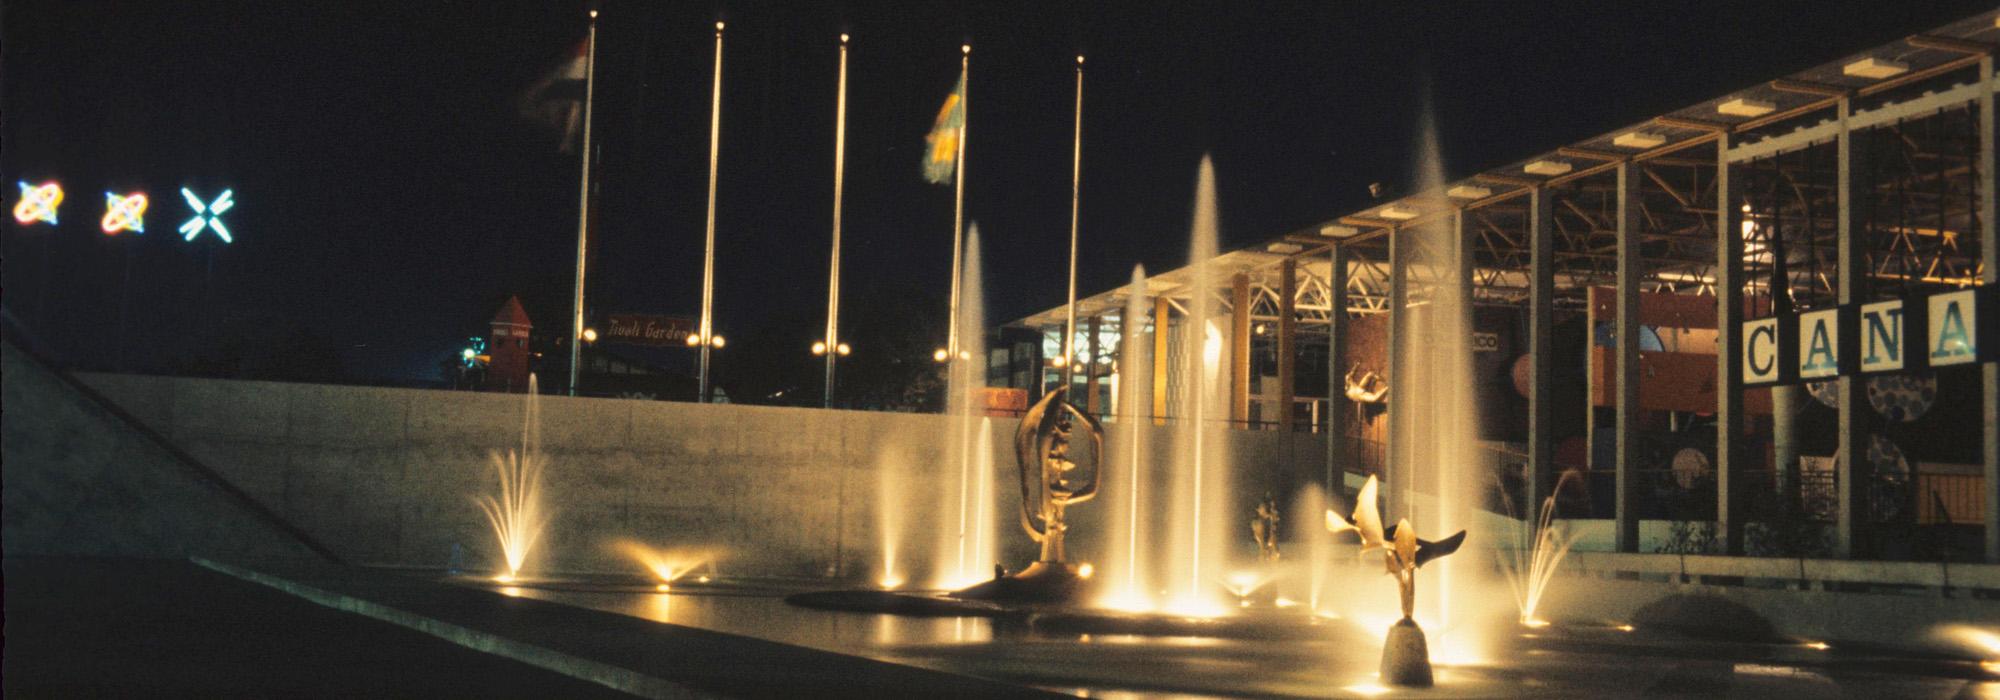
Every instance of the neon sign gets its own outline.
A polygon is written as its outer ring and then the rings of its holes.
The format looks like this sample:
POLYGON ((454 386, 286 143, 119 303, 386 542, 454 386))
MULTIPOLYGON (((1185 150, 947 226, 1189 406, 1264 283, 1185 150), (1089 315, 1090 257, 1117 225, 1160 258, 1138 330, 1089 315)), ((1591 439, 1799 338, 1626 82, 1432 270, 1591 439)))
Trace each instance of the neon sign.
POLYGON ((42 221, 52 225, 57 223, 57 210, 64 197, 63 191, 59 184, 53 181, 49 181, 33 186, 19 181, 20 198, 13 210, 13 216, 18 223, 26 225, 42 221))
POLYGON ((106 191, 106 211, 101 221, 101 230, 108 235, 115 235, 120 231, 144 232, 143 218, 150 202, 144 193, 138 193, 122 196, 106 191))
POLYGON ((464 368, 474 368, 481 364, 481 360, 486 354, 486 339, 481 337, 472 337, 468 346, 461 351, 464 368))
POLYGON ((205 228, 211 229, 226 243, 233 243, 233 236, 218 217, 233 206, 233 190, 226 190, 210 202, 205 203, 188 189, 183 186, 181 193, 195 214, 178 229, 186 241, 191 241, 205 228))

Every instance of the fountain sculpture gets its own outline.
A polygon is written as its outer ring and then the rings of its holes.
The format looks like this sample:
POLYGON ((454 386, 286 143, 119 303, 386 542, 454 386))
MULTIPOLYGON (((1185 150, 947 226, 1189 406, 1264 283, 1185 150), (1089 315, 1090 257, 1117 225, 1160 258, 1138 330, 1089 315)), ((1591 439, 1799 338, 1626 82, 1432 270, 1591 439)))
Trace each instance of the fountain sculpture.
POLYGON ((1326 511, 1326 527, 1332 532, 1355 531, 1360 539, 1362 553, 1382 548, 1385 570, 1398 582, 1402 616, 1389 630, 1380 665, 1380 677, 1385 684, 1428 688, 1434 681, 1424 634, 1413 618, 1415 610, 1416 570, 1424 564, 1457 551, 1467 535, 1464 530, 1439 541, 1421 540, 1406 518, 1387 528, 1383 527, 1377 504, 1378 483, 1372 475, 1360 490, 1353 515, 1343 519, 1331 510, 1326 511))
POLYGON ((1095 497, 1101 481, 1102 427, 1096 420, 1067 401, 1067 385, 1050 391, 1026 413, 1015 436, 1015 448, 1022 498, 1020 509, 1022 527, 1042 547, 1038 560, 1017 574, 996 576, 994 580, 951 593, 956 598, 1028 602, 1072 602, 1080 596, 1088 571, 1065 560, 1066 508, 1095 497), (1074 433, 1080 429, 1087 433, 1091 446, 1088 461, 1084 466, 1073 460, 1070 449, 1074 433))

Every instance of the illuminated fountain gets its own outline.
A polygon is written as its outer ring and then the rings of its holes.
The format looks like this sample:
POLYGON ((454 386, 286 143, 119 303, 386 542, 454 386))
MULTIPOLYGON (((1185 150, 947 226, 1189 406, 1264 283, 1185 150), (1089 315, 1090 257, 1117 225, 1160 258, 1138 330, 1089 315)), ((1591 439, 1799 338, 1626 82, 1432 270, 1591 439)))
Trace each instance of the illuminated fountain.
POLYGON ((1144 266, 1134 266, 1121 322, 1124 330, 1120 355, 1117 406, 1120 423, 1107 464, 1124 475, 1113 510, 1115 517, 1105 564, 1108 595, 1101 603, 1104 607, 1129 611, 1142 611, 1152 608, 1152 596, 1147 569, 1141 565, 1141 533, 1149 531, 1142 520, 1141 497, 1148 485, 1142 477, 1142 466, 1149 458, 1143 438, 1147 423, 1141 417, 1150 410, 1152 353, 1149 339, 1140 333, 1147 314, 1144 266))
MULTIPOLYGON (((1405 335, 1393 348, 1396 355, 1388 386, 1392 438, 1385 482, 1392 490, 1382 506, 1391 520, 1407 519, 1422 532, 1451 532, 1470 529, 1483 547, 1502 540, 1504 533, 1488 532, 1478 527, 1499 518, 1480 517, 1475 508, 1491 481, 1486 466, 1490 459, 1480 440, 1479 398, 1473 372, 1471 280, 1460 278, 1459 271, 1469 269, 1473 252, 1447 217, 1395 230, 1400 255, 1408 255, 1406 306, 1396 310, 1405 335)), ((1431 646, 1446 664, 1480 663, 1491 656, 1485 648, 1492 640, 1485 625, 1513 615, 1505 597, 1486 594, 1502 585, 1484 561, 1448 559, 1435 564, 1424 579, 1414 619, 1432 632, 1431 646)), ((1428 99, 1419 121, 1415 192, 1443 192, 1443 164, 1428 99)))
POLYGON ((982 415, 986 354, 984 335, 983 285, 980 238, 976 223, 969 227, 960 275, 963 289, 958 321, 959 335, 958 356, 943 358, 947 364, 946 412, 950 422, 946 442, 948 452, 940 463, 955 471, 958 478, 941 480, 940 502, 952 504, 952 521, 939 526, 932 563, 937 588, 954 589, 989 579, 996 557, 992 510, 992 476, 991 421, 982 415))
POLYGON ((525 397, 522 445, 519 451, 493 452, 489 457, 499 479, 499 494, 477 496, 474 500, 491 526, 500 546, 507 568, 495 577, 501 583, 513 581, 519 574, 546 527, 549 515, 543 508, 541 490, 543 469, 547 461, 540 448, 539 429, 539 402, 536 376, 530 373, 525 397))
POLYGON ((1231 536, 1236 529, 1234 514, 1230 514, 1229 473, 1231 465, 1223 441, 1227 429, 1226 380, 1221 371, 1224 333, 1218 328, 1211 291, 1217 287, 1216 273, 1208 263, 1217 256, 1218 224, 1217 203, 1212 162, 1205 156, 1199 167, 1188 254, 1193 267, 1191 293, 1180 335, 1182 366, 1175 368, 1179 374, 1180 415, 1174 435, 1173 494, 1169 508, 1174 524, 1172 545, 1167 552, 1170 594, 1167 610, 1184 615, 1215 616, 1227 611, 1221 600, 1231 536))
POLYGON ((907 577, 898 556, 902 548, 904 529, 904 497, 908 487, 900 470, 896 468, 900 463, 899 456, 894 450, 885 450, 879 457, 877 467, 877 534, 880 539, 881 573, 875 582, 884 589, 892 590, 904 585, 907 577))
MULTIPOLYGON (((621 540, 612 544, 615 549, 642 566, 655 582, 656 589, 661 592, 668 592, 675 583, 694 572, 711 566, 714 558, 709 552, 657 549, 635 541, 621 540)), ((700 578, 705 582, 709 577, 705 575, 700 578)))
POLYGON ((1576 535, 1552 524, 1557 498, 1566 483, 1576 476, 1572 471, 1559 478, 1552 493, 1540 505, 1538 515, 1527 535, 1525 545, 1508 551, 1500 560, 1516 599, 1521 624, 1533 627, 1541 627, 1550 624, 1537 615, 1539 604, 1560 562, 1566 555, 1576 540, 1576 535))

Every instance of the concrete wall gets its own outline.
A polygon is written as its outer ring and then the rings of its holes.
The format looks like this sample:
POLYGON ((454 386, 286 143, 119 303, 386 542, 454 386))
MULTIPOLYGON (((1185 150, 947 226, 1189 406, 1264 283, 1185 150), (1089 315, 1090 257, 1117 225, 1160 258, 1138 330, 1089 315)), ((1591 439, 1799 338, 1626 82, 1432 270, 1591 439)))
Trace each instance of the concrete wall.
MULTIPOLYGON (((544 489, 555 512, 539 567, 559 571, 630 571, 636 567, 609 546, 624 537, 657 546, 714 550, 725 572, 759 575, 862 575, 880 569, 885 482, 901 536, 898 557, 919 577, 943 533, 956 532, 958 468, 948 456, 953 423, 945 416, 541 396, 542 450, 550 457, 544 489)), ((355 563, 443 568, 458 544, 475 567, 492 567, 498 548, 471 498, 496 490, 492 454, 520 447, 525 396, 513 395, 98 374, 79 378, 273 510, 355 563)), ((1245 484, 1319 473, 1324 448, 1318 436, 1236 431, 1229 436, 1245 484)), ((1017 420, 995 418, 991 518, 1011 569, 1032 560, 1035 552, 1019 528, 1011 440, 1017 420)), ((1095 557, 1104 534, 1108 497, 1075 509, 1072 558, 1095 557)), ((1238 508, 1245 522, 1259 487, 1245 487, 1238 508)), ((1145 429, 1159 445, 1166 428, 1145 429)))
POLYGON ((235 561, 273 559, 319 559, 320 555, 254 501, 145 431, 135 429, 115 409, 6 342, 0 345, 4 366, 0 366, 0 462, 0 547, 9 556, 216 557, 235 561))

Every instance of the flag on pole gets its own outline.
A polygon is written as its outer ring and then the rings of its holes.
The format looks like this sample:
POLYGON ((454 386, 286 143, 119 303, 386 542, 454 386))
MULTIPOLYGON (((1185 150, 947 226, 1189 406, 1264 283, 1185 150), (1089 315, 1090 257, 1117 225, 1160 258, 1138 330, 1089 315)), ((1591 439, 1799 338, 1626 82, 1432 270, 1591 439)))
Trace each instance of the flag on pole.
POLYGON ((582 129, 583 105, 588 64, 588 42, 580 42, 572 55, 530 86, 521 97, 519 107, 521 115, 528 120, 544 125, 562 134, 561 152, 572 153, 582 129))
POLYGON ((955 87, 942 106, 933 129, 926 138, 929 145, 924 165, 924 173, 927 181, 934 184, 950 183, 957 167, 959 141, 965 122, 965 112, 963 102, 965 78, 962 74, 955 87))

